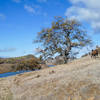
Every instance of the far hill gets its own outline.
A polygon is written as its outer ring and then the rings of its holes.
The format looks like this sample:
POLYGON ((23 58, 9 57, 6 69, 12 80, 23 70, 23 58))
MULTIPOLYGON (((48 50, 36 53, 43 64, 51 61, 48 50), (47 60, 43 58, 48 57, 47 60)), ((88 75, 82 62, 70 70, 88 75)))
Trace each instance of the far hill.
POLYGON ((41 69, 42 68, 41 63, 41 61, 33 55, 29 55, 20 57, 8 58, 0 58, 0 73, 11 72, 13 72, 23 70, 32 70, 41 69))

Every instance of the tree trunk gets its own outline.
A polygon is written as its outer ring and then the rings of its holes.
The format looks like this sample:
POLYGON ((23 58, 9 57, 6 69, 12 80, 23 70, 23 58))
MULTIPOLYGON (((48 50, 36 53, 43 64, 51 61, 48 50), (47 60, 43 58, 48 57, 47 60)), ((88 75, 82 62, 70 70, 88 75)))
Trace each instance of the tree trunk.
POLYGON ((68 61, 69 57, 68 57, 71 50, 71 46, 69 46, 69 48, 68 46, 66 50, 65 50, 63 55, 64 59, 64 63, 68 63, 68 61))
POLYGON ((63 53, 63 56, 64 64, 68 62, 68 58, 69 52, 68 54, 65 50, 63 53))

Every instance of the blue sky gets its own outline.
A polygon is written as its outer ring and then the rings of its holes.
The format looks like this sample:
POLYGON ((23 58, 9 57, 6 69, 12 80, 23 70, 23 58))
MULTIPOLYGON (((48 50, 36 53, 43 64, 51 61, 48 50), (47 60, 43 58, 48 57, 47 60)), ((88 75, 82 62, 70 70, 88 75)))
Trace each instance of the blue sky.
POLYGON ((54 16, 64 16, 62 17, 68 16, 71 18, 76 18, 84 23, 86 23, 86 27, 87 25, 90 33, 89 34, 95 42, 96 43, 99 45, 100 43, 99 37, 100 37, 99 33, 100 25, 100 21, 99 16, 100 14, 98 10, 99 8, 95 8, 96 7, 99 7, 99 5, 97 5, 100 1, 98 0, 96 0, 98 3, 96 3, 95 7, 94 7, 93 2, 93 0, 89 0, 89 5, 85 2, 82 0, 0 0, 0 56, 8 57, 12 57, 21 56, 28 54, 34 54, 35 52, 35 48, 37 48, 39 46, 31 43, 36 37, 37 32, 39 32, 42 28, 47 27, 49 27, 54 18, 54 16), (90 12, 92 12, 92 18, 90 12))

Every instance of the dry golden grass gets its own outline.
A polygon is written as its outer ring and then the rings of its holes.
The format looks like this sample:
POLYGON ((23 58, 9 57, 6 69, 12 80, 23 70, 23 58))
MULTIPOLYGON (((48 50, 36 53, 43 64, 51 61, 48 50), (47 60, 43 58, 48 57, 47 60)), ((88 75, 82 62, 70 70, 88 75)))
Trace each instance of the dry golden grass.
POLYGON ((11 99, 12 100, 100 100, 100 58, 96 59, 92 59, 88 56, 89 57, 85 57, 76 60, 67 64, 59 65, 53 68, 49 68, 38 71, 30 72, 19 75, 14 76, 6 78, 0 79, 0 90, 2 87, 3 91, 1 89, 0 95, 2 95, 2 98, 0 96, 0 100, 11 100, 9 99, 3 98, 8 96, 8 98, 11 97, 11 99))

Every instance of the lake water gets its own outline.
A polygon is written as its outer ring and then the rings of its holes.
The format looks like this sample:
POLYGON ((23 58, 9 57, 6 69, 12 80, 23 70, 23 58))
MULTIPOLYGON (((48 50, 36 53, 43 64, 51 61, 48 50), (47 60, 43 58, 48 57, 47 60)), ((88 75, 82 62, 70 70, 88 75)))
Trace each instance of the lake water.
POLYGON ((55 67, 55 65, 48 65, 48 67, 55 67))
MULTIPOLYGON (((31 72, 29 71, 19 71, 15 72, 11 72, 5 73, 0 74, 0 78, 9 77, 7 76, 12 76, 23 73, 27 72, 31 72)), ((48 65, 48 67, 54 67, 56 65, 48 65)), ((39 70, 34 70, 37 71, 39 70)))
POLYGON ((11 76, 18 74, 24 73, 27 72, 31 72, 29 71, 18 71, 16 72, 12 72, 4 73, 0 74, 0 78, 11 76))

